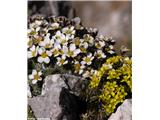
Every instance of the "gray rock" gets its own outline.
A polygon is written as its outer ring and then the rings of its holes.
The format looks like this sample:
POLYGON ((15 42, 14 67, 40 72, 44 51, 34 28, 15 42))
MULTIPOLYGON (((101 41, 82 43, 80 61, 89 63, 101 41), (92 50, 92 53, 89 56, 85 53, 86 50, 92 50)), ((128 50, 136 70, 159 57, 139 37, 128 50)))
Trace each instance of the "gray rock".
POLYGON ((108 120, 132 120, 132 99, 126 99, 123 103, 123 104, 118 107, 117 111, 110 116, 108 120))
POLYGON ((44 118, 48 120, 78 120, 79 118, 79 114, 81 110, 80 106, 78 105, 84 105, 82 101, 79 98, 80 92, 82 88, 82 83, 83 79, 80 79, 82 78, 71 75, 64 75, 57 74, 48 76, 44 79, 44 83, 42 88, 42 92, 40 96, 37 96, 32 98, 28 98, 28 103, 31 107, 37 119, 38 118, 44 118))

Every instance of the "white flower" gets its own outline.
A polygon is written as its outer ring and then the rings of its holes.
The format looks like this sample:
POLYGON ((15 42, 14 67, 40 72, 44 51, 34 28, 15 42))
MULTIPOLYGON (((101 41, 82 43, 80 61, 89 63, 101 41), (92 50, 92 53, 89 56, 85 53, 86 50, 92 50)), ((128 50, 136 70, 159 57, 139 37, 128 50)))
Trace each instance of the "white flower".
POLYGON ((42 22, 41 20, 35 20, 35 22, 31 23, 29 27, 28 32, 29 35, 33 35, 33 36, 38 34, 38 30, 39 32, 41 27, 39 26, 43 23, 42 22))
POLYGON ((35 20, 35 24, 39 26, 41 25, 43 21, 41 20, 35 20))
POLYGON ((38 52, 40 55, 38 58, 38 62, 41 63, 43 62, 48 64, 50 61, 49 55, 50 57, 52 54, 52 52, 45 49, 46 48, 40 47, 42 48, 39 48, 38 52))
POLYGON ((59 43, 55 42, 54 45, 53 49, 51 51, 54 56, 55 57, 59 56, 61 54, 60 49, 61 49, 61 45, 59 43))
POLYGON ((109 45, 109 48, 112 49, 113 49, 113 45, 109 45))
POLYGON ((37 51, 38 53, 39 46, 35 47, 35 45, 33 45, 29 50, 27 53, 28 58, 36 57, 37 55, 37 51))
POLYGON ((64 55, 60 56, 62 57, 57 57, 57 65, 59 66, 67 64, 69 62, 66 60, 66 56, 64 55))
POLYGON ((97 41, 95 44, 96 48, 100 49, 105 46, 105 42, 103 41, 97 41))
POLYGON ((89 71, 85 71, 86 72, 82 75, 85 79, 86 78, 90 76, 90 72, 89 71))
POLYGON ((82 76, 85 78, 93 76, 93 74, 97 71, 92 69, 90 70, 85 71, 85 74, 84 72, 82 76))
POLYGON ((56 23, 52 23, 51 25, 51 29, 55 29, 59 28, 59 24, 55 22, 56 23))
POLYGON ((112 50, 109 50, 108 53, 112 54, 116 53, 112 50))
POLYGON ((101 51, 103 50, 99 50, 94 54, 97 55, 98 58, 105 58, 107 56, 101 51))
POLYGON ((31 28, 27 30, 28 35, 32 36, 36 36, 37 35, 39 30, 40 30, 40 27, 36 27, 38 28, 33 29, 35 28, 31 28))
POLYGON ((88 43, 90 43, 88 44, 92 46, 94 42, 94 38, 90 35, 89 34, 85 34, 84 37, 84 41, 88 43))
POLYGON ((53 36, 53 39, 55 39, 57 43, 61 43, 63 45, 67 45, 67 43, 69 38, 59 31, 57 31, 55 36, 53 36))
POLYGON ((84 53, 86 53, 87 52, 88 44, 87 42, 84 42, 80 44, 80 50, 84 53))
POLYGON ((71 44, 70 43, 69 50, 67 46, 63 46, 63 49, 62 50, 64 54, 68 57, 75 57, 82 51, 80 49, 76 49, 76 48, 75 44, 71 44))
POLYGON ((32 69, 32 74, 29 75, 29 79, 32 80, 32 84, 36 84, 38 82, 36 81, 41 81, 43 79, 41 78, 42 72, 40 71, 38 71, 34 69, 33 71, 32 69))
POLYGON ((107 68, 108 69, 112 69, 112 67, 113 69, 112 64, 103 64, 102 66, 107 68))
POLYGON ((73 42, 76 46, 80 46, 84 41, 84 39, 75 38, 74 40, 73 38, 73 42))
POLYGON ((41 25, 43 21, 41 20, 36 20, 32 23, 31 23, 29 27, 32 28, 37 28, 41 25))
POLYGON ((72 27, 66 27, 62 29, 62 32, 66 34, 67 38, 72 39, 74 38, 75 30, 74 31, 74 26, 70 26, 72 27))
POLYGON ((75 71, 73 72, 80 74, 82 74, 85 67, 84 65, 79 63, 80 62, 76 61, 74 63, 74 69, 75 71))
POLYGON ((59 31, 57 31, 55 35, 55 36, 52 37, 56 40, 58 40, 66 37, 65 36, 64 34, 63 34, 59 31))
POLYGON ((88 57, 84 57, 82 62, 80 63, 84 65, 85 64, 90 65, 91 64, 93 59, 94 59, 94 56, 92 56, 92 53, 90 53, 86 56, 88 57))
POLYGON ((101 40, 103 40, 105 37, 103 35, 99 35, 98 39, 99 38, 101 40))
POLYGON ((44 41, 42 41, 38 44, 41 46, 45 48, 51 48, 53 46, 54 40, 52 39, 50 39, 50 34, 49 33, 44 37, 44 41))

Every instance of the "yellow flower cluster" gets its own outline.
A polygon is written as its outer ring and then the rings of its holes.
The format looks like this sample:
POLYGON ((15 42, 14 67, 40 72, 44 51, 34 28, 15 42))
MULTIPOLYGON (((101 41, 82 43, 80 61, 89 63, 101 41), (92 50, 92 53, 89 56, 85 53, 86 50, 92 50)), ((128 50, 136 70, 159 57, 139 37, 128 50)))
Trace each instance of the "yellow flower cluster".
POLYGON ((122 103, 125 98, 126 94, 127 96, 126 87, 131 93, 132 91, 132 67, 132 62, 130 58, 128 57, 118 56, 114 56, 109 58, 106 61, 99 70, 95 71, 93 75, 92 74, 90 84, 89 86, 91 90, 96 89, 98 86, 98 91, 99 89, 98 85, 99 87, 100 81, 103 85, 102 84, 102 88, 100 88, 100 94, 98 95, 99 101, 103 102, 102 103, 103 108, 106 112, 108 116, 109 115, 114 112, 114 111, 116 107, 119 103, 122 103), (121 83, 125 83, 125 85, 123 84, 121 83), (104 82, 101 82, 102 81, 104 82))
POLYGON ((116 107, 116 105, 123 102, 125 97, 127 94, 125 91, 124 87, 121 85, 122 86, 118 86, 118 83, 117 85, 116 81, 112 82, 107 82, 104 86, 102 90, 102 92, 99 96, 99 100, 102 101, 102 105, 105 110, 107 115, 109 115, 114 112, 114 111, 116 107))
POLYGON ((106 75, 107 80, 119 80, 121 82, 126 82, 130 88, 131 90, 132 88, 131 84, 132 76, 132 67, 131 69, 132 62, 130 58, 128 57, 117 56, 113 56, 106 60, 106 63, 103 64, 101 68, 97 71, 96 70, 92 77, 91 78, 90 87, 93 88, 97 87, 98 86, 101 79, 104 74, 106 75))

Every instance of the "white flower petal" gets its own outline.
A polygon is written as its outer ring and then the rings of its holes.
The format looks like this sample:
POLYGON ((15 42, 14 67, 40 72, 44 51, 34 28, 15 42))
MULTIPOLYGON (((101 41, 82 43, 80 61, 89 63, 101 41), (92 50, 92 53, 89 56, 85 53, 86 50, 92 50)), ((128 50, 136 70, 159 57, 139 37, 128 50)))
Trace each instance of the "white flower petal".
POLYGON ((43 62, 43 59, 40 55, 37 60, 40 64, 41 63, 43 62))
POLYGON ((39 70, 38 75, 41 76, 42 74, 41 70, 40 72, 39 70))
POLYGON ((62 64, 67 64, 69 62, 67 61, 66 61, 62 64))
POLYGON ((74 28, 74 26, 72 26, 71 25, 70 30, 73 30, 74 28))
POLYGON ((75 55, 77 55, 82 51, 80 49, 76 49, 74 52, 75 55))
POLYGON ((61 49, 61 45, 57 42, 54 43, 54 48, 57 49, 61 49))
POLYGON ((49 63, 50 61, 49 57, 46 57, 45 59, 44 57, 44 61, 45 63, 49 63))
POLYGON ((83 43, 84 47, 84 48, 88 48, 88 43, 86 42, 83 43))
POLYGON ((62 59, 66 60, 64 59, 66 59, 66 55, 64 53, 62 56, 62 59))
POLYGON ((27 53, 27 57, 30 58, 34 57, 32 56, 32 52, 28 51, 27 53))
POLYGON ((44 52, 46 51, 44 47, 40 47, 38 50, 38 52, 40 55, 44 52))
POLYGON ((32 75, 36 75, 37 73, 38 72, 34 69, 33 71, 32 69, 32 75))
POLYGON ((37 80, 41 81, 43 79, 41 77, 37 80))
POLYGON ((74 51, 76 49, 76 45, 74 44, 70 44, 70 51, 74 51))
POLYGON ((31 81, 34 77, 32 74, 28 76, 31 81))
POLYGON ((62 50, 63 49, 62 51, 65 53, 63 54, 67 54, 68 50, 68 47, 67 46, 63 46, 62 50))
POLYGON ((40 27, 37 27, 36 30, 37 33, 40 29, 40 27))
POLYGON ((59 25, 58 23, 52 23, 51 26, 53 27, 57 27, 58 29, 59 25))
POLYGON ((64 33, 69 29, 67 28, 63 28, 62 31, 64 33))
POLYGON ((56 33, 56 36, 60 36, 61 34, 60 30, 59 32, 58 30, 56 33))
POLYGON ((82 74, 83 72, 83 70, 81 70, 80 69, 79 74, 82 74))
POLYGON ((35 49, 35 45, 33 45, 30 49, 30 51, 35 51, 36 47, 35 49))
POLYGON ((42 41, 38 44, 43 47, 45 46, 45 42, 43 41, 42 41))
POLYGON ((40 25, 42 24, 42 21, 38 20, 37 21, 36 19, 35 24, 40 25))
POLYGON ((52 52, 50 51, 46 51, 46 54, 49 56, 53 55, 52 54, 52 52))
POLYGON ((36 84, 37 82, 37 80, 32 80, 32 84, 36 84))
POLYGON ((56 58, 58 62, 59 61, 62 59, 59 57, 56 58))
POLYGON ((83 65, 87 63, 85 61, 81 61, 82 66, 83 65))

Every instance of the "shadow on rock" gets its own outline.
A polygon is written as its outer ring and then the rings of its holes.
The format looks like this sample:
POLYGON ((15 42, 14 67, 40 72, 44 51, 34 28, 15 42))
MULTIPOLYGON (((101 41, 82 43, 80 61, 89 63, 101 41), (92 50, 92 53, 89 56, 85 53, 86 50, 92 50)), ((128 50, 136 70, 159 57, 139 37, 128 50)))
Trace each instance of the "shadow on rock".
POLYGON ((63 87, 61 92, 60 95, 60 101, 59 103, 62 108, 62 112, 59 116, 58 120, 65 120, 63 119, 70 120, 80 120, 80 114, 84 113, 85 112, 87 108, 86 106, 86 102, 85 102, 75 95, 69 92, 69 90, 63 87))

